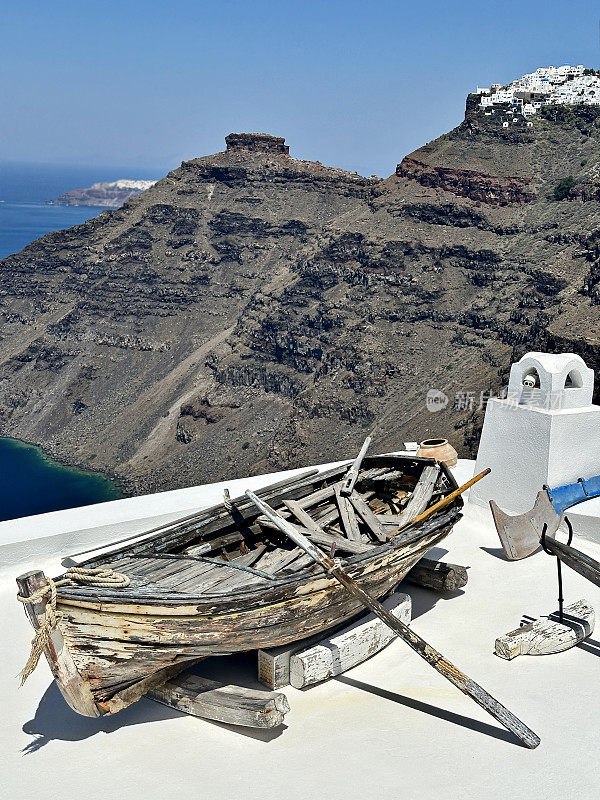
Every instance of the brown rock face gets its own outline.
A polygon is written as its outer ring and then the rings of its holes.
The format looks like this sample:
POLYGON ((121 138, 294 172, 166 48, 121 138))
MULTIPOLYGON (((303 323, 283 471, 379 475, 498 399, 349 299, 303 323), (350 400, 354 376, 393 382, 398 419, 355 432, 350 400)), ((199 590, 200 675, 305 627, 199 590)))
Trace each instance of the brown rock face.
POLYGON ((260 134, 230 134, 226 151, 184 163, 141 196, 76 228, 48 235, 0 263, 0 432, 39 443, 68 461, 114 471, 142 489, 170 488, 353 455, 369 432, 374 433, 373 452, 400 448, 403 441, 447 437, 463 455, 472 452, 482 417, 481 404, 506 381, 511 361, 530 349, 571 350, 600 367, 600 210, 589 197, 600 173, 600 119, 586 112, 536 118, 532 129, 508 131, 492 117, 480 116, 469 100, 467 119, 456 129, 412 153, 386 181, 291 158, 283 139, 260 134), (447 406, 431 414, 425 402, 430 388, 447 394, 447 406), (573 191, 562 202, 551 201, 556 185, 570 175, 573 191))
POLYGON ((276 137, 268 134, 248 133, 232 133, 225 137, 227 150, 245 150, 251 152, 256 152, 289 155, 289 146, 285 145, 285 139, 281 137, 276 137))
POLYGON ((182 404, 180 412, 180 417, 190 416, 195 420, 203 419, 209 424, 215 423, 221 420, 226 412, 222 409, 213 407, 208 399, 204 397, 195 397, 190 402, 182 404))
POLYGON ((510 177, 504 178, 471 170, 449 168, 431 165, 407 156, 397 167, 396 175, 418 181, 423 186, 440 189, 471 200, 499 206, 532 202, 536 195, 529 189, 530 181, 522 178, 510 177))

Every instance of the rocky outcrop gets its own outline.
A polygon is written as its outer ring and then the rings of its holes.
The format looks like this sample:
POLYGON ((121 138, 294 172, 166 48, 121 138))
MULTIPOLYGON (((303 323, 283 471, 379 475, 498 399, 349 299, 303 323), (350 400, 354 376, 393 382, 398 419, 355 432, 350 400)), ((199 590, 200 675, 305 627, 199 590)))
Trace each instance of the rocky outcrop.
POLYGON ((397 166, 396 174, 418 182, 424 186, 440 189, 482 203, 501 206, 505 205, 530 203, 536 198, 529 186, 529 181, 514 177, 504 178, 470 170, 449 168, 428 164, 408 156, 397 166))
POLYGON ((213 405, 207 395, 197 397, 181 406, 180 413, 180 417, 191 416, 195 421, 203 420, 208 424, 214 424, 223 419, 227 412, 227 408, 225 408, 213 405))
POLYGON ((270 153, 276 155, 289 155, 289 147, 285 143, 285 139, 281 137, 276 137, 268 134, 248 133, 230 133, 225 140, 228 151, 237 151, 244 150, 250 152, 270 153))

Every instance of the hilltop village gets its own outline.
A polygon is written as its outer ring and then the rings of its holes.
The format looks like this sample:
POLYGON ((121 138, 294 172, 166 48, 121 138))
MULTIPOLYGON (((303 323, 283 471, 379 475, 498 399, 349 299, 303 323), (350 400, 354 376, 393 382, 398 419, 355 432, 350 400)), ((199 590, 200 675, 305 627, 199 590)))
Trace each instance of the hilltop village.
MULTIPOLYGON (((498 111, 514 115, 515 121, 522 122, 524 118, 528 127, 533 125, 531 119, 543 106, 554 105, 600 105, 600 75, 595 70, 586 68, 582 65, 574 66, 564 65, 559 67, 542 67, 503 86, 496 83, 487 88, 477 87, 477 94, 481 97, 479 108, 485 115, 490 116, 498 111)), ((510 121, 506 119, 502 122, 504 127, 509 127, 510 121)))

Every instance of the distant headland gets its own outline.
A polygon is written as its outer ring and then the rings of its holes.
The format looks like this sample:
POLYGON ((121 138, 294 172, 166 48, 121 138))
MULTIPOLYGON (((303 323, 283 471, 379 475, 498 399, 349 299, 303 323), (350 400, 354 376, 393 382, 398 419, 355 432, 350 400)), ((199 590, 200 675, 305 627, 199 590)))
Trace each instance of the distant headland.
POLYGON ((139 195, 154 185, 157 181, 151 180, 138 180, 120 179, 113 182, 104 182, 94 183, 91 187, 75 189, 65 192, 55 199, 46 202, 50 205, 81 206, 91 206, 111 208, 119 208, 128 200, 139 195))

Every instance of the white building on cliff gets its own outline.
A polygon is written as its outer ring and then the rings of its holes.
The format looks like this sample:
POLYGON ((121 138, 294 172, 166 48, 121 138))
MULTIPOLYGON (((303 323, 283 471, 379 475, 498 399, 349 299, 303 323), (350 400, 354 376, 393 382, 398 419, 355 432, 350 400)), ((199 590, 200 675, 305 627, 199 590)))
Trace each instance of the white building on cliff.
POLYGON ((544 105, 600 105, 600 74, 581 65, 576 66, 564 65, 559 67, 542 67, 513 81, 506 85, 492 84, 490 88, 477 87, 477 93, 481 98, 479 106, 482 110, 488 111, 494 107, 509 104, 516 112, 530 118, 544 105))

